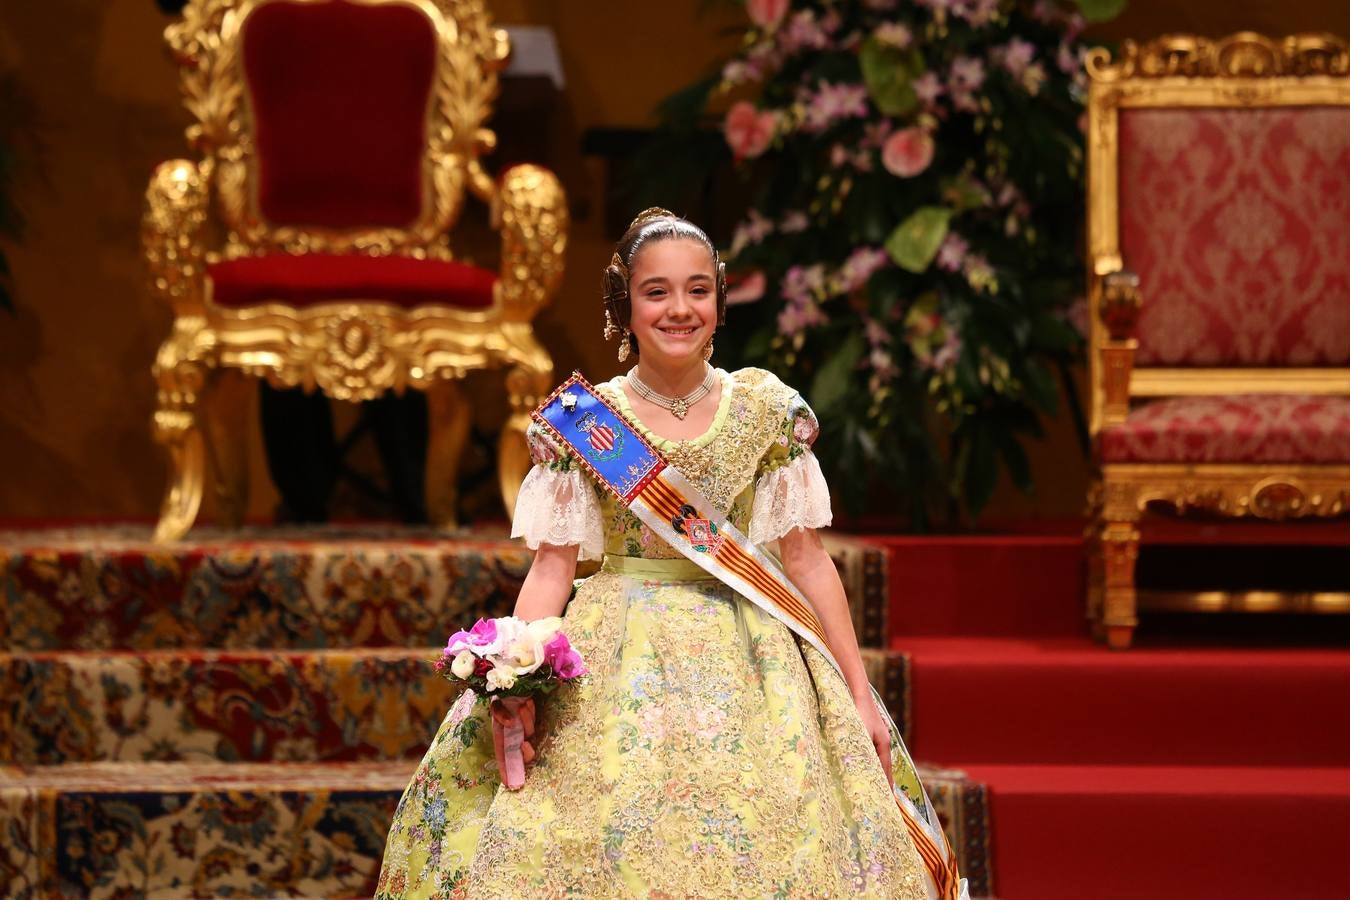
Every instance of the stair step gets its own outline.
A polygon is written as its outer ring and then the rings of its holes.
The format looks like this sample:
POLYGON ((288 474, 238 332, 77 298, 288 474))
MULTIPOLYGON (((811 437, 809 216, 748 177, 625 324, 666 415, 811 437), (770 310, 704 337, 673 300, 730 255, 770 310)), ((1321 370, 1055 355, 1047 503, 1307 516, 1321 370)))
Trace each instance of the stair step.
POLYGON ((136 654, 68 652, 0 655, 0 762, 24 765, 49 765, 68 762, 182 760, 263 762, 308 760, 318 762, 420 758, 458 691, 432 670, 436 648, 383 649, 308 651, 159 651, 136 654))
POLYGON ((1221 897, 1225 900, 1265 900, 1276 897, 1347 896, 1350 886, 1335 866, 1316 863, 1341 857, 1345 822, 1350 820, 1350 767, 1080 766, 970 764, 964 767, 972 778, 989 785, 991 812, 997 835, 994 849, 995 893, 1002 900, 1186 900, 1221 897))
POLYGON ((130 526, 0 533, 0 650, 25 651, 72 649, 138 650, 186 648, 289 649, 435 645, 463 621, 510 613, 533 555, 518 542, 507 540, 504 528, 459 533, 452 538, 431 529, 310 527, 301 529, 194 530, 184 541, 167 546, 152 543, 150 529, 130 526))
MULTIPOLYGON (((384 841, 398 799, 416 767, 415 760, 353 763, 84 763, 32 768, 0 768, 0 861, 10 895, 110 896, 120 889, 141 896, 371 896, 378 873, 384 841)), ((987 885, 989 841, 986 791, 957 771, 923 770, 923 777, 978 897, 987 885)))
POLYGON ((0 869, 7 883, 7 896, 169 896, 371 896, 377 878, 388 826, 399 797, 417 764, 414 760, 355 764, 92 763, 30 769, 0 768, 0 869))
POLYGON ((910 655, 913 748, 918 756, 958 766, 977 761, 1012 764, 1259 765, 1350 766, 1350 718, 1337 698, 1350 697, 1350 649, 1135 649, 1117 653, 1083 640, 915 638, 895 641, 894 646, 910 655))

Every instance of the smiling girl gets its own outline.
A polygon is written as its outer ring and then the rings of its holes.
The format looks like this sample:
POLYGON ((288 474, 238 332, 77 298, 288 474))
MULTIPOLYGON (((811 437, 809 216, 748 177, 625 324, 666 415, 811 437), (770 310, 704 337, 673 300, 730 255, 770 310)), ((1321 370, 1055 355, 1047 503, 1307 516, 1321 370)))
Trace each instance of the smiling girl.
POLYGON ((648 210, 632 222, 603 275, 607 338, 619 338, 619 359, 637 364, 594 390, 629 430, 645 439, 708 507, 700 514, 746 543, 749 555, 776 544, 784 577, 813 608, 821 643, 811 642, 678 548, 690 507, 665 524, 643 516, 596 482, 596 472, 556 430, 534 425, 529 434, 535 465, 521 489, 512 532, 537 552, 514 613, 527 620, 564 614, 564 629, 592 671, 585 684, 561 689, 521 716, 542 726, 526 756, 535 759, 521 791, 500 790, 486 712, 461 702, 447 717, 397 809, 379 882, 379 897, 856 896, 951 899, 961 891, 954 868, 935 880, 924 863, 936 854, 904 812, 924 803, 913 768, 867 684, 842 585, 815 530, 831 522, 828 490, 811 447, 818 429, 814 414, 797 392, 763 369, 726 371, 710 366, 714 333, 725 315, 725 277, 716 250, 701 229, 662 210, 648 210), (572 590, 578 559, 601 559, 600 571, 572 590))

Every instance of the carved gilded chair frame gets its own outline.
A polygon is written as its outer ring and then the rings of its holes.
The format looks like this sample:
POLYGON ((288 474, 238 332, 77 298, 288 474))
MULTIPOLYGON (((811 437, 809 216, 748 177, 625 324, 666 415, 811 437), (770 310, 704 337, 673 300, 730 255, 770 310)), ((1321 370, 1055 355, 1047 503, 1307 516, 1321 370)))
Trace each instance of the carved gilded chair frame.
MULTIPOLYGON (((1091 404, 1090 427, 1094 442, 1104 428, 1124 421, 1135 398, 1242 393, 1350 394, 1350 368, 1227 368, 1134 367, 1134 327, 1143 298, 1120 250, 1119 161, 1119 110, 1134 108, 1253 108, 1350 105, 1350 53, 1345 42, 1328 34, 1300 34, 1279 40, 1246 31, 1217 41, 1190 35, 1169 35, 1142 45, 1126 41, 1116 61, 1105 50, 1093 50, 1086 62, 1089 77, 1088 124, 1089 371, 1091 404)), ((1129 646, 1137 620, 1138 601, 1134 577, 1139 538, 1138 521, 1150 506, 1181 512, 1200 511, 1221 516, 1278 519, 1339 516, 1350 510, 1350 465, 1223 465, 1103 464, 1093 487, 1093 554, 1089 587, 1089 615, 1096 633, 1114 647, 1129 646)))
POLYGON ((495 146, 495 135, 485 125, 509 49, 507 34, 489 23, 483 0, 357 0, 366 4, 396 3, 424 13, 437 34, 437 65, 427 107, 427 144, 423 157, 423 209, 409 227, 337 230, 274 225, 260 214, 250 101, 241 63, 241 33, 249 14, 275 0, 190 0, 181 21, 166 29, 166 40, 181 65, 184 101, 195 120, 186 133, 200 160, 171 160, 158 167, 148 189, 142 236, 154 291, 175 309, 173 332, 160 348, 154 369, 160 387, 154 434, 170 451, 172 471, 155 537, 172 541, 187 531, 198 513, 205 484, 206 442, 210 447, 219 518, 232 525, 242 518, 247 480, 241 437, 247 431, 247 378, 265 378, 278 386, 302 386, 348 401, 411 388, 426 391, 431 415, 426 505, 435 524, 454 524, 458 461, 468 433, 470 410, 456 382, 472 369, 506 367, 511 410, 498 445, 499 483, 509 510, 529 462, 524 437, 530 411, 552 386, 553 361, 535 338, 531 321, 560 285, 568 225, 565 195, 555 175, 537 166, 514 166, 494 181, 478 158, 495 146), (344 300, 297 308, 279 300, 232 309, 213 304, 206 267, 216 260, 270 253, 348 253, 453 259, 448 234, 459 218, 466 189, 490 206, 490 223, 502 236, 501 262, 492 305, 479 311, 432 305, 407 310, 379 300, 344 300))

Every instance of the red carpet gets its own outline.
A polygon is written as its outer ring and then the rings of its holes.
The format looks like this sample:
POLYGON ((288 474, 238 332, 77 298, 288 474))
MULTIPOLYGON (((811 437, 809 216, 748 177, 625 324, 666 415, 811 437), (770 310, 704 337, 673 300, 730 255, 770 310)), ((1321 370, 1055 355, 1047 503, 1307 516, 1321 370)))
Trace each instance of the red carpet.
POLYGON ((991 785, 996 895, 1004 900, 1244 900, 1350 896, 1350 880, 1338 863, 1344 851, 1344 825, 1350 821, 1350 768, 1327 768, 976 766, 963 767, 974 777, 991 785))
POLYGON ((1138 649, 1111 653, 1084 639, 913 638, 892 642, 911 656, 912 740, 916 754, 956 766, 966 762, 1163 765, 1350 765, 1350 712, 1333 698, 1350 698, 1350 649, 1138 649))
MULTIPOLYGON (((1338 865, 1350 804, 1350 658, 1342 624, 1325 618, 1301 637, 1319 646, 1219 646, 1218 640, 1243 635, 1236 643, 1270 645, 1282 633, 1274 619, 1251 617, 1236 629, 1198 617, 1188 625, 1164 621, 1141 633, 1141 647, 1111 653, 1086 638, 1083 616, 1084 546, 1076 527, 1055 535, 880 538, 890 551, 892 647, 911 655, 912 750, 923 758, 939 758, 989 786, 995 895, 1002 900, 1209 900, 1277 900, 1306 896, 1350 898, 1350 877, 1338 865)), ((1203 550, 1212 537, 1204 529, 1176 527, 1158 537, 1203 550)), ((1275 544, 1271 534, 1248 528, 1252 542, 1275 544)), ((1344 532, 1327 530, 1327 546, 1343 542, 1344 532)))

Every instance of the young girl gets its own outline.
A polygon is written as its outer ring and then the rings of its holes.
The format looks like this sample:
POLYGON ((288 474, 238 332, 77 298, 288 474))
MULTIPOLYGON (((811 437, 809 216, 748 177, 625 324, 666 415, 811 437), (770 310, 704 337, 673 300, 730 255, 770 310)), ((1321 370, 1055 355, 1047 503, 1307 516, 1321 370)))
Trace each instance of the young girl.
MULTIPOLYGON (((699 228, 662 210, 647 210, 631 224, 605 273, 606 335, 619 335, 619 361, 637 360, 628 373, 596 386, 596 392, 753 545, 777 544, 786 578, 809 600, 838 668, 806 639, 696 564, 605 490, 556 434, 536 424, 529 434, 535 465, 521 489, 512 532, 537 551, 514 614, 526 620, 565 614, 564 629, 592 672, 582 684, 564 686, 540 702, 532 766, 520 791, 500 789, 489 714, 468 692, 451 709, 397 808, 378 885, 378 897, 838 897, 955 898, 962 889, 909 760, 867 684, 840 579, 815 530, 831 522, 828 491, 812 449, 817 419, 798 393, 762 369, 727 372, 707 364, 725 305, 724 274, 715 249, 699 228), (600 571, 572 590, 578 559, 601 559, 600 571)), ((528 730, 537 712, 528 702, 520 712, 528 730)))

